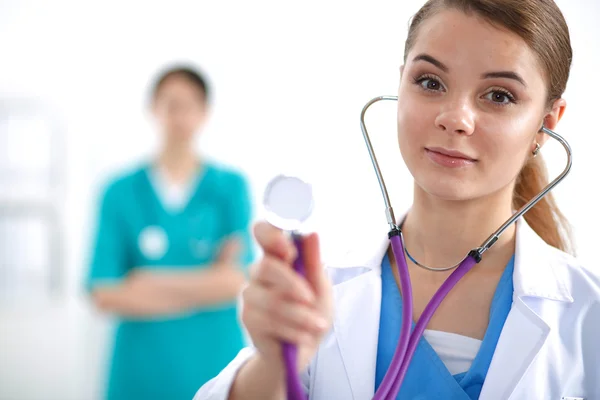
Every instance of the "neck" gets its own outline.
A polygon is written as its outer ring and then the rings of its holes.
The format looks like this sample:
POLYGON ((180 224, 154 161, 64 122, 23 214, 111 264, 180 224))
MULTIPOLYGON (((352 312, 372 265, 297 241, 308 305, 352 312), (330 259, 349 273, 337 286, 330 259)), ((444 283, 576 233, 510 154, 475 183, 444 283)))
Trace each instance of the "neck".
POLYGON ((198 157, 190 146, 185 146, 177 144, 167 144, 163 149, 158 158, 158 166, 166 175, 169 180, 178 183, 184 182, 190 178, 196 171, 200 162, 198 157))
MULTIPOLYGON (((437 198, 426 193, 420 188, 415 185, 415 192, 413 206, 407 215, 402 227, 406 248, 413 258, 420 263, 430 267, 439 268, 449 267, 462 261, 469 251, 479 246, 512 215, 511 201, 513 193, 509 190, 504 190, 484 198, 467 201, 450 201, 437 198)), ((514 245, 515 229, 514 224, 505 230, 493 247, 485 253, 483 261, 506 258, 507 254, 512 254, 514 245)))

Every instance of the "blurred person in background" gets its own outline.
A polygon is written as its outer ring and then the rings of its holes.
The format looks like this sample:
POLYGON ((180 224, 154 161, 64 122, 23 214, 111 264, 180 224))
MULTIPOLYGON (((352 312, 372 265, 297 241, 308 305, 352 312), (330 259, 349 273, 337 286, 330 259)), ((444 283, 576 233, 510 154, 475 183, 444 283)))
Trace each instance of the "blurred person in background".
POLYGON ((101 199, 95 242, 87 284, 95 305, 104 312, 117 315, 118 321, 106 396, 109 400, 166 399, 191 399, 198 387, 225 367, 244 345, 244 336, 237 317, 236 298, 245 280, 244 268, 253 260, 252 242, 249 231, 252 209, 248 185, 242 174, 230 168, 209 161, 194 150, 194 139, 205 123, 209 109, 209 87, 200 73, 184 66, 166 70, 157 80, 153 88, 151 109, 162 136, 162 146, 155 158, 133 171, 129 171, 108 184, 101 199))

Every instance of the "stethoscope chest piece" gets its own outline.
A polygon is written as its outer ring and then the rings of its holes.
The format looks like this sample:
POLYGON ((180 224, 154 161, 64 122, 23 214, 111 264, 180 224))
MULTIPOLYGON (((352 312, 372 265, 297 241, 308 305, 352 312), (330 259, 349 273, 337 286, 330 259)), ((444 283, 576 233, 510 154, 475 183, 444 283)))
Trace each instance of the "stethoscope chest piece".
POLYGON ((286 231, 293 231, 298 230, 303 223, 309 218, 312 213, 314 207, 313 190, 311 185, 302 179, 293 176, 283 175, 278 175, 269 182, 265 191, 263 198, 263 203, 266 214, 266 220, 274 226, 286 231))

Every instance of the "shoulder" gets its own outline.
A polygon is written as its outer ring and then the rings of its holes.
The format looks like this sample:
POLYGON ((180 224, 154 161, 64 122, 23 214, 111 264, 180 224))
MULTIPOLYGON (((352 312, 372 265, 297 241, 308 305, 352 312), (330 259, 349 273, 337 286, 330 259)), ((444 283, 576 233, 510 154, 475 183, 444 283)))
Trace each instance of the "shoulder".
POLYGON ((147 169, 145 165, 137 165, 109 175, 100 186, 100 197, 101 203, 105 204, 107 203, 112 204, 120 202, 130 197, 135 191, 136 186, 145 176, 147 169))
POLYGON ((248 179, 245 173, 238 169, 222 163, 214 161, 209 161, 204 164, 204 178, 214 187, 219 191, 223 191, 228 193, 233 192, 244 192, 248 190, 248 179))
POLYGON ((362 282, 371 282, 370 278, 365 280, 361 278, 373 277, 376 281, 381 278, 381 264, 390 245, 386 228, 382 229, 380 224, 373 221, 382 222, 373 218, 366 218, 362 215, 352 219, 352 225, 348 225, 349 229, 354 230, 352 235, 340 236, 340 231, 346 230, 346 225, 336 226, 336 229, 326 232, 321 232, 320 237, 323 243, 322 252, 325 269, 333 286, 345 284, 358 279, 362 282), (336 241, 341 237, 345 238, 342 243, 336 241), (336 244, 325 244, 336 242, 336 244), (361 227, 356 230, 356 226, 361 227))
POLYGON ((530 228, 524 219, 519 219, 517 223, 517 232, 515 268, 514 275, 515 289, 519 294, 550 299, 563 300, 571 303, 570 310, 576 310, 578 306, 588 304, 592 300, 596 302, 600 302, 600 272, 597 265, 588 266, 582 265, 581 261, 575 257, 546 243, 534 230, 530 228))
POLYGON ((598 362, 597 343, 600 332, 600 273, 595 265, 589 267, 584 265, 576 258, 555 248, 551 248, 550 252, 555 262, 553 270, 558 279, 565 287, 572 297, 572 302, 563 306, 558 305, 554 308, 550 308, 556 316, 557 331, 561 337, 561 346, 569 347, 574 344, 578 347, 572 353, 582 352, 580 359, 584 369, 591 371, 598 371, 599 366, 598 362), (570 342, 569 337, 576 337, 576 342, 570 342))
POLYGON ((569 293, 572 300, 566 306, 555 309, 558 324, 579 336, 585 348, 589 349, 593 348, 595 342, 600 335, 600 275, 598 270, 584 265, 576 257, 549 246, 548 252, 552 261, 554 277, 566 293, 569 293))
POLYGON ((582 264, 579 259, 572 255, 550 246, 548 246, 548 252, 550 257, 553 262, 555 272, 558 276, 557 277, 566 287, 572 295, 575 300, 584 299, 591 301, 600 302, 600 271, 597 266, 587 266, 582 264))

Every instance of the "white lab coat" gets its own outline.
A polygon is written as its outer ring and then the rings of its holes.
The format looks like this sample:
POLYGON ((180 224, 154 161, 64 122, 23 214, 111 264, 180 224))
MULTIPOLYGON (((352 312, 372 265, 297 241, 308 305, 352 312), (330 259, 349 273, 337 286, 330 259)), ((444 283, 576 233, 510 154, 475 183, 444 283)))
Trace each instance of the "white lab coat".
MULTIPOLYGON (((517 223, 516 250, 513 279, 514 289, 513 304, 502 331, 480 396, 480 400, 549 399, 600 399, 600 276, 580 266, 576 259, 547 245, 521 218, 517 223)), ((381 262, 389 243, 380 225, 378 230, 364 232, 363 243, 345 256, 343 261, 327 267, 334 286, 335 314, 332 329, 323 340, 316 355, 302 376, 309 398, 315 400, 371 400, 374 392, 381 295, 381 262), (376 241, 369 241, 368 237, 377 237, 376 241)), ((237 371, 255 351, 250 347, 245 349, 216 377, 204 385, 197 393, 194 400, 225 400, 237 371)))

